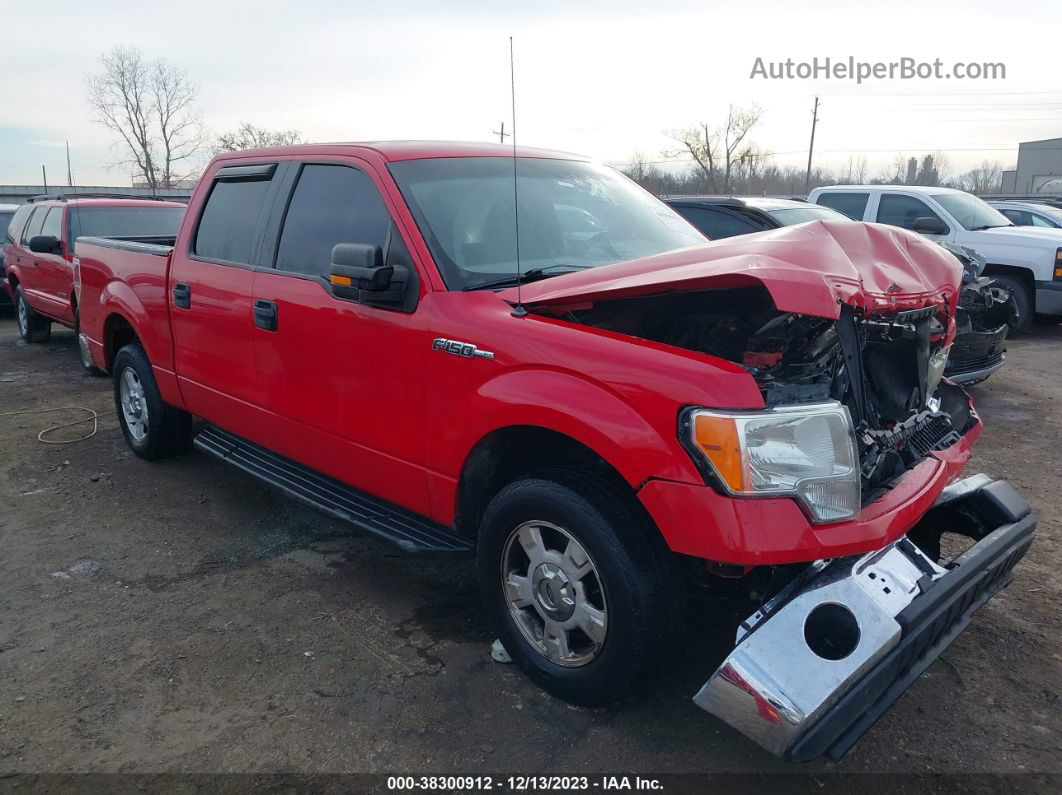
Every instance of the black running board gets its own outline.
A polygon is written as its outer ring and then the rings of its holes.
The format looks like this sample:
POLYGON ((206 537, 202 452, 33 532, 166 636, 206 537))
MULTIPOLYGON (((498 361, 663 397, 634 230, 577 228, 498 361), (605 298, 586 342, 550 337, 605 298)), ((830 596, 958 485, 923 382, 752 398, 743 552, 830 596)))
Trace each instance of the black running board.
POLYGON ((327 515, 350 524, 365 534, 391 543, 408 553, 433 553, 468 554, 473 552, 473 541, 457 534, 449 527, 427 519, 349 486, 219 428, 208 426, 194 438, 195 447, 233 465, 286 495, 327 515))

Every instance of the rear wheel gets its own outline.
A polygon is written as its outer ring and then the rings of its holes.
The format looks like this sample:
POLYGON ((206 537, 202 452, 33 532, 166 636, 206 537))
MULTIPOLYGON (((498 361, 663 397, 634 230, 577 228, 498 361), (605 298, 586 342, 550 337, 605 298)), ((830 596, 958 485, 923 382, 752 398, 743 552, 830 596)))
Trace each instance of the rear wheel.
POLYGON ((1008 327, 1014 333, 1026 333, 1031 329, 1034 313, 1034 299, 1028 284, 1016 276, 1005 274, 991 274, 996 283, 1010 291, 1010 297, 1008 301, 1008 327))
POLYGON ((35 312, 29 305, 20 286, 15 288, 16 319, 19 332, 22 339, 28 343, 46 342, 50 339, 51 321, 35 312))
POLYGON ((135 454, 147 460, 153 460, 178 454, 188 449, 192 434, 191 415, 163 402, 149 361, 140 344, 134 343, 125 346, 116 355, 113 369, 115 403, 120 426, 128 444, 135 454))
POLYGON ((552 469, 512 482, 493 499, 484 514, 478 542, 477 561, 481 590, 499 636, 512 658, 534 681, 555 696, 581 705, 598 705, 623 698, 661 661, 674 652, 682 614, 682 597, 665 548, 656 529, 618 485, 587 470, 552 469))

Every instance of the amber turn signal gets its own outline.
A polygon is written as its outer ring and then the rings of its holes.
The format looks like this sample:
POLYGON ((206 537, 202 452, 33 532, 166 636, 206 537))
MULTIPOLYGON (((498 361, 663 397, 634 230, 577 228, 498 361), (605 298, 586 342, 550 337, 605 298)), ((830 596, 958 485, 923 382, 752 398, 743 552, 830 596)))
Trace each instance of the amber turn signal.
POLYGON ((739 492, 744 491, 743 461, 736 423, 733 418, 702 413, 696 415, 694 421, 694 441, 698 447, 710 461, 718 474, 732 491, 739 492))
POLYGON ((353 280, 349 277, 332 274, 330 276, 330 283, 335 286, 348 287, 353 287, 353 280))

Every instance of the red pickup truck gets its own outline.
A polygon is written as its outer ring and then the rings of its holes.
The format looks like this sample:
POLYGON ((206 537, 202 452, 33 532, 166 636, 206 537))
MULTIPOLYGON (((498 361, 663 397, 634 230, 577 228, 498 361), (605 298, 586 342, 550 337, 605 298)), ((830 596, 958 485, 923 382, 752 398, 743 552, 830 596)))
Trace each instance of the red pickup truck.
POLYGON ((181 452, 193 441, 192 414, 206 421, 193 444, 297 499, 409 552, 475 553, 486 607, 504 647, 524 671, 549 692, 579 705, 621 698, 677 648, 701 588, 723 588, 751 602, 729 655, 693 699, 777 754, 793 760, 842 756, 1003 585, 1031 542, 1036 518, 1011 485, 982 475, 958 479, 982 425, 965 391, 941 378, 952 339, 961 268, 951 254, 905 230, 851 221, 822 221, 709 243, 672 210, 611 169, 572 155, 494 145, 399 142, 297 146, 221 155, 206 168, 172 246, 85 238, 79 239, 81 330, 94 365, 112 373, 119 421, 131 449, 146 460, 181 452), (956 555, 944 533, 966 536, 970 547, 956 555))
MULTIPOLYGON (((51 323, 55 321, 78 331, 79 316, 75 285, 74 242, 78 236, 100 236, 112 239, 149 241, 170 239, 176 232, 185 208, 183 204, 151 199, 132 199, 100 194, 50 194, 35 197, 16 210, 5 231, 2 260, 6 270, 1 286, 16 305, 16 317, 20 334, 26 342, 40 342, 49 340, 51 323)), ((86 350, 82 349, 82 364, 92 371, 86 350)))

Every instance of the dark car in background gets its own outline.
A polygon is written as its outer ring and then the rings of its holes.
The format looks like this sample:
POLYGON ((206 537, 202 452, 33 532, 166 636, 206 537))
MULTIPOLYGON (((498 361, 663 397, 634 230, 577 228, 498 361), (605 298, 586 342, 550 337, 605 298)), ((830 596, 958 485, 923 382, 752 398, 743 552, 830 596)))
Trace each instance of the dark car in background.
MULTIPOLYGON (((963 265, 963 280, 956 317, 957 331, 945 372, 946 377, 957 383, 971 385, 983 381, 1004 365, 1010 295, 1008 290, 982 274, 985 261, 969 248, 947 243, 946 247, 963 265)), ((776 198, 694 197, 665 197, 665 201, 710 239, 719 239, 819 220, 852 220, 839 211, 800 200, 776 198)))
MULTIPOLYGON (((0 204, 0 241, 6 236, 7 229, 15 212, 18 208, 18 205, 6 204, 0 204)), ((6 273, 4 265, 4 257, 2 245, 0 247, 0 306, 5 306, 11 303, 10 298, 6 289, 6 273)))

